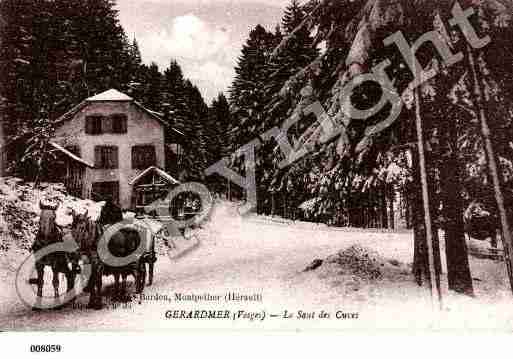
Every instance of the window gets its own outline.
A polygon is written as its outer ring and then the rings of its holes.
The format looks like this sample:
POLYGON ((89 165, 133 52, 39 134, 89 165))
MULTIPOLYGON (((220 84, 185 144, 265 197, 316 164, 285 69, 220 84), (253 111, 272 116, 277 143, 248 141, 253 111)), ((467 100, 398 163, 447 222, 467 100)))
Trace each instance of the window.
POLYGON ((119 182, 96 182, 92 184, 92 191, 91 195, 92 199, 99 202, 108 200, 112 199, 115 204, 119 204, 119 182))
POLYGON ((93 116, 87 116, 86 119, 86 133, 92 135, 98 135, 102 134, 102 125, 103 119, 104 117, 100 115, 95 115, 93 116))
POLYGON ((156 166, 156 151, 154 145, 146 145, 142 146, 134 146, 132 149, 132 169, 144 169, 148 168, 152 166, 156 166))
POLYGON ((102 133, 104 134, 108 134, 113 133, 113 122, 111 117, 104 117, 102 120, 102 133))
POLYGON ((118 169, 118 148, 114 146, 95 146, 95 167, 98 169, 118 169))
POLYGON ((94 115, 86 117, 86 133, 90 135, 113 134, 123 134, 127 133, 127 116, 124 114, 115 114, 107 117, 102 115, 94 115))
POLYGON ((117 134, 123 134, 127 133, 127 116, 124 114, 115 114, 111 116, 112 124, 112 133, 117 134))

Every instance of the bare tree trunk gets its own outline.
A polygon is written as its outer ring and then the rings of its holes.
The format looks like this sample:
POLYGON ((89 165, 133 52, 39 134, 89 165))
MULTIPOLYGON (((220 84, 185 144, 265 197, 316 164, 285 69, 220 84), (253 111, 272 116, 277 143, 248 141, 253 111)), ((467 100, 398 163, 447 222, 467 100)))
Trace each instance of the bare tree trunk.
POLYGON ((389 223, 389 227, 390 229, 395 230, 395 213, 394 208, 395 196, 395 192, 393 186, 389 186, 388 191, 388 198, 389 204, 388 202, 389 207, 388 209, 389 223))
POLYGON ((420 177, 422 192, 422 199, 424 212, 424 216, 428 261, 429 274, 431 294, 433 299, 437 298, 441 307, 442 301, 439 276, 436 269, 436 254, 437 252, 439 257, 439 247, 434 245, 433 236, 433 226, 431 214, 431 204, 430 187, 428 183, 427 161, 426 161, 424 141, 423 127, 420 104, 421 96, 418 88, 414 90, 415 96, 415 113, 418 148, 418 163, 420 171, 420 177))
MULTIPOLYGON (((413 181, 409 193, 409 201, 411 204, 411 225, 414 231, 414 251, 413 272, 417 285, 422 286, 426 282, 431 283, 432 274, 430 269, 429 256, 426 232, 425 209, 423 205, 423 200, 419 161, 418 154, 413 152, 413 181)), ((439 248, 439 240, 437 230, 433 228, 432 239, 433 247, 439 249, 433 253, 434 267, 434 273, 437 292, 440 290, 440 278, 442 270, 441 265, 441 258, 439 248)), ((429 193, 433 193, 433 184, 428 182, 429 193)), ((433 200, 430 204, 431 211, 433 209, 433 200)))
POLYGON ((283 218, 287 219, 288 217, 288 213, 287 204, 288 206, 287 199, 287 193, 285 192, 283 196, 283 218))
POLYGON ((445 228, 445 239, 449 289, 470 296, 474 295, 472 278, 469 266, 468 253, 464 232, 463 213, 463 201, 461 197, 460 168, 456 152, 454 150, 449 158, 445 158, 441 173, 441 181, 443 196, 443 204, 444 218, 446 219, 445 228))
POLYGON ((467 51, 470 65, 473 76, 475 88, 475 93, 477 100, 477 104, 481 125, 481 131, 485 146, 487 161, 493 183, 495 197, 500 217, 503 245, 504 249, 508 275, 512 292, 513 292, 513 257, 513 240, 504 201, 504 197, 501 186, 502 182, 491 138, 490 127, 489 129, 488 121, 484 107, 484 97, 481 85, 480 72, 478 68, 472 51, 467 44, 467 51))
POLYGON ((386 184, 382 186, 381 193, 381 201, 380 205, 381 213, 381 220, 382 228, 387 229, 389 228, 388 217, 388 204, 387 199, 388 195, 387 191, 388 187, 386 184))
POLYGON ((412 225, 414 233, 414 249, 413 272, 416 283, 421 287, 424 283, 424 279, 429 280, 429 274, 426 243, 424 217, 422 207, 422 195, 420 183, 420 172, 418 162, 418 154, 414 152, 413 155, 413 181, 409 192, 412 214, 412 225))
POLYGON ((406 226, 407 229, 411 229, 413 228, 412 221, 412 217, 411 202, 410 197, 408 193, 404 193, 403 192, 401 202, 402 200, 402 205, 404 208, 404 214, 405 218, 406 226))

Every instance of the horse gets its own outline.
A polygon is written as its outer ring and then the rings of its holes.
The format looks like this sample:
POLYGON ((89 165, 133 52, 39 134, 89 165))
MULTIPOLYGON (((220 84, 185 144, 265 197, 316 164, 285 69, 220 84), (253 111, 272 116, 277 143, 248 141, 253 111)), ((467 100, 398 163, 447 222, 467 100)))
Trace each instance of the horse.
MULTIPOLYGON (((44 270, 47 265, 52 269, 53 275, 52 283, 54 288, 54 296, 57 301, 59 297, 59 289, 60 285, 59 274, 64 274, 67 281, 67 293, 74 289, 76 276, 79 272, 78 259, 71 254, 62 252, 55 252, 47 255, 37 260, 35 264, 37 275, 37 279, 31 279, 29 283, 37 285, 37 297, 41 299, 43 295, 44 277, 44 270)), ((58 243, 63 242, 63 235, 56 223, 56 211, 59 206, 53 206, 43 205, 40 201, 40 207, 41 211, 38 231, 34 242, 31 248, 32 252, 36 253, 48 246, 58 243)), ((33 307, 34 310, 39 310, 40 308, 33 307)))
MULTIPOLYGON (((72 212, 73 219, 72 228, 72 234, 80 248, 81 254, 89 258, 91 266, 92 274, 87 287, 90 293, 90 300, 89 307, 95 309, 101 309, 103 305, 101 299, 102 281, 102 277, 108 275, 113 275, 115 280, 114 299, 120 299, 122 294, 126 294, 127 280, 128 275, 134 276, 136 284, 136 291, 138 294, 143 293, 146 276, 146 270, 144 256, 137 258, 132 262, 123 266, 113 266, 102 262, 98 254, 98 245, 100 240, 104 233, 104 229, 102 223, 91 220, 88 216, 87 212, 84 214, 79 214, 72 212), (122 285, 120 290, 119 280, 122 276, 122 285)), ((141 238, 136 230, 128 228, 122 228, 112 235, 108 242, 108 249, 111 255, 118 258, 125 258, 135 252, 141 242, 141 238)))
POLYGON ((102 289, 102 277, 104 269, 103 263, 101 262, 97 252, 97 247, 103 233, 101 226, 97 223, 89 218, 87 210, 84 214, 79 214, 72 209, 72 218, 71 233, 73 238, 79 247, 79 253, 81 257, 86 257, 91 267, 91 275, 85 288, 85 292, 89 292, 90 296, 89 302, 87 307, 91 309, 102 309, 101 291, 102 289))

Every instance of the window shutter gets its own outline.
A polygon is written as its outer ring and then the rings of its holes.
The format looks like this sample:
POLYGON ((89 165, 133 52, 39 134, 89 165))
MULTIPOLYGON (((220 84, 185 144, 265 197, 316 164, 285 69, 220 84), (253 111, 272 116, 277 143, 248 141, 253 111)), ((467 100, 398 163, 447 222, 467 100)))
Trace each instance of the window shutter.
POLYGON ((90 116, 86 117, 86 129, 84 130, 87 132, 85 133, 90 135, 93 134, 93 120, 95 120, 91 117, 90 116))
POLYGON ((116 115, 112 115, 113 128, 113 132, 117 134, 123 134, 127 133, 127 116, 124 114, 114 114, 116 115))
POLYGON ((102 124, 104 117, 102 116, 97 116, 95 117, 94 126, 94 134, 99 135, 103 134, 102 133, 102 124))
POLYGON ((145 145, 141 146, 134 146, 132 149, 132 169, 145 169, 152 166, 156 166, 156 151, 155 146, 151 145, 145 145))
POLYGON ((136 146, 132 148, 132 165, 133 169, 140 169, 141 167, 141 154, 140 147, 136 146))
POLYGON ((137 169, 138 168, 137 163, 137 147, 132 147, 132 167, 133 169, 137 169))
POLYGON ((118 169, 119 167, 118 149, 118 147, 111 147, 111 157, 112 169, 118 169))
POLYGON ((127 129, 127 123, 128 121, 127 116, 123 116, 121 120, 121 131, 119 132, 123 133, 123 134, 128 132, 127 129))
POLYGON ((100 147, 95 147, 95 167, 99 169, 103 168, 102 153, 102 148, 100 147))
POLYGON ((95 167, 98 169, 119 169, 118 148, 114 146, 96 146, 95 149, 95 167))
POLYGON ((103 150, 104 164, 104 168, 107 169, 113 169, 113 155, 111 147, 105 147, 103 150))
POLYGON ((102 134, 102 124, 103 116, 99 116, 95 115, 96 116, 87 116, 86 119, 86 133, 90 135, 98 135, 102 134))

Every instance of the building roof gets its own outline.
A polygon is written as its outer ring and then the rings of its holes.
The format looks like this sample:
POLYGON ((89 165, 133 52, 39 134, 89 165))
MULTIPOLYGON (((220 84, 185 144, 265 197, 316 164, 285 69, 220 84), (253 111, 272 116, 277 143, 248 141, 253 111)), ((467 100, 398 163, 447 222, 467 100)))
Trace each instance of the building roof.
POLYGON ((115 89, 111 89, 96 95, 88 98, 86 101, 91 102, 99 102, 108 101, 110 102, 114 101, 129 102, 133 101, 133 98, 115 89))
POLYGON ((72 153, 56 143, 50 141, 50 145, 60 152, 64 154, 66 156, 79 163, 91 168, 94 168, 94 165, 88 162, 76 155, 72 153))
MULTIPOLYGON (((162 118, 161 114, 150 110, 146 108, 141 104, 129 96, 115 89, 111 89, 109 90, 94 96, 88 98, 77 105, 69 111, 57 119, 55 123, 57 126, 63 122, 70 120, 79 112, 86 107, 91 103, 100 102, 130 102, 143 111, 158 121, 166 127, 170 127, 162 118)), ((178 130, 173 127, 171 127, 172 130, 181 136, 184 136, 184 134, 178 130)))
POLYGON ((171 184, 177 185, 181 183, 180 182, 171 176, 171 175, 157 167, 153 166, 147 169, 133 179, 129 182, 129 185, 133 185, 140 181, 143 178, 152 171, 157 173, 159 176, 163 178, 171 184))

